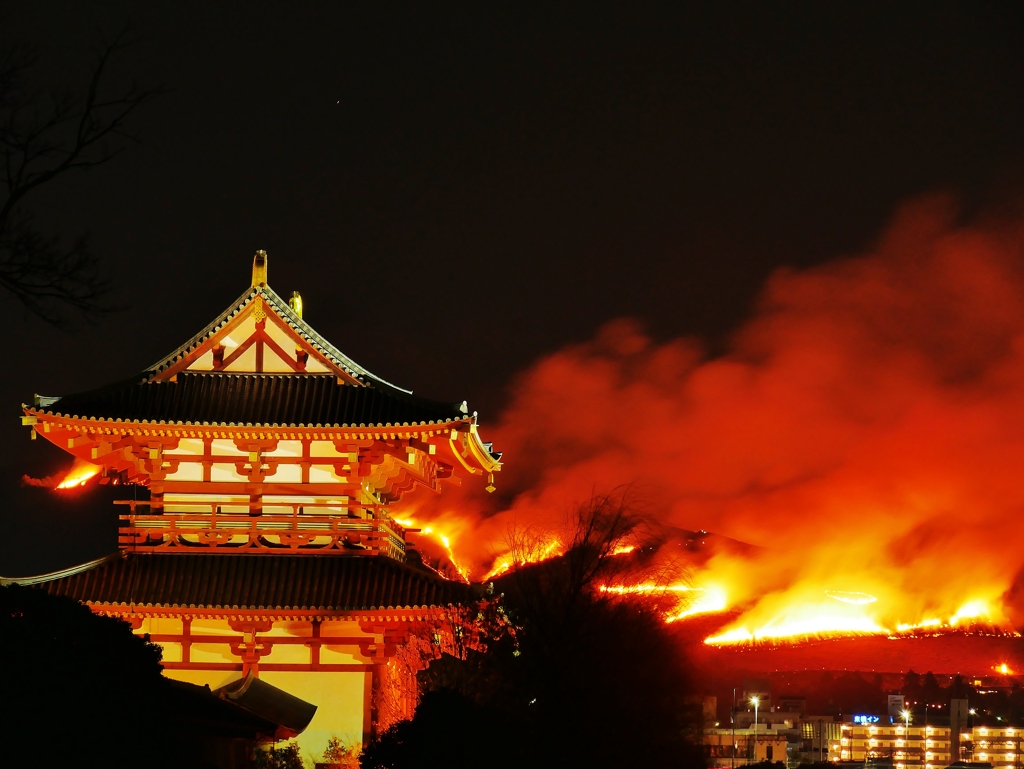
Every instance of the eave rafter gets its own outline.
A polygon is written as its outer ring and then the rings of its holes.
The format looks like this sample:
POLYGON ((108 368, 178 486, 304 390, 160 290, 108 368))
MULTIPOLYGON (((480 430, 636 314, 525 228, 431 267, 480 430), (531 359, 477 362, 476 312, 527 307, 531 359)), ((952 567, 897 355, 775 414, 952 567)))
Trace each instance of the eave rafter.
MULTIPOLYGON (((459 482, 452 469, 459 464, 474 473, 491 472, 492 465, 476 465, 475 427, 468 416, 465 420, 419 425, 387 425, 358 428, 347 426, 325 427, 203 425, 127 422, 56 416, 26 407, 24 421, 44 437, 82 459, 99 464, 138 483, 162 482, 177 470, 181 462, 217 462, 238 465, 238 473, 248 476, 251 483, 274 486, 273 477, 280 465, 308 463, 334 466, 337 476, 350 478, 348 485, 358 487, 361 483, 393 502, 418 484, 437 493, 441 481, 459 482), (266 456, 283 440, 331 442, 341 456, 310 459, 266 456), (248 461, 229 455, 175 453, 182 439, 230 439, 248 461)), ((167 481, 162 488, 169 492, 182 483, 167 481)), ((211 491, 214 485, 204 482, 211 491)))
POLYGON ((95 613, 129 619, 139 617, 206 619, 221 619, 246 622, 273 621, 311 621, 354 620, 367 627, 386 625, 400 626, 407 622, 428 622, 447 619, 453 607, 426 606, 392 607, 354 610, 292 607, 259 608, 245 607, 238 608, 217 606, 205 607, 166 605, 114 604, 86 602, 95 613))

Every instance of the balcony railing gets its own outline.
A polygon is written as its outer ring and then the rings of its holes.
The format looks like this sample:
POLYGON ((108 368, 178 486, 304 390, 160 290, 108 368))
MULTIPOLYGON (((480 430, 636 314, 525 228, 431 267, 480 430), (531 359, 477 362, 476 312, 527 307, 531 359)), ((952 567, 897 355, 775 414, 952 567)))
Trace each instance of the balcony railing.
POLYGON ((142 515, 134 511, 146 503, 125 502, 133 512, 120 515, 119 542, 122 549, 129 552, 243 553, 261 552, 354 555, 383 555, 403 561, 406 550, 405 529, 390 518, 371 508, 349 507, 346 512, 305 512, 307 505, 290 514, 251 515, 219 512, 214 506, 209 513, 191 513, 171 512, 155 515, 142 515))

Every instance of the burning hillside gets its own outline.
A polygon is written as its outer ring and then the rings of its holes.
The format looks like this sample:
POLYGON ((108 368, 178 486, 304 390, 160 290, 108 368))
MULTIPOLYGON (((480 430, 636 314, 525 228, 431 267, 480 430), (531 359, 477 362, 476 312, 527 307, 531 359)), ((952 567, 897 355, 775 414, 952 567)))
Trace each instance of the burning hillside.
MULTIPOLYGON (((464 497, 444 512, 423 508, 423 519, 460 522, 453 548, 476 579, 510 559, 504 545, 510 525, 555 533, 564 510, 597 489, 631 484, 659 523, 693 532, 706 531, 758 546, 750 549, 707 549, 688 569, 674 616, 686 615, 688 608, 730 609, 734 618, 708 641, 719 644, 799 637, 918 634, 967 629, 1011 631, 1021 620, 1024 487, 1018 469, 1024 465, 1024 228, 1020 219, 961 224, 951 201, 935 197, 907 206, 869 252, 806 270, 779 271, 768 281, 751 320, 736 332, 725 354, 709 357, 692 338, 656 342, 631 320, 612 321, 592 340, 545 357, 519 379, 501 423, 488 431, 508 459, 496 500, 464 497), (459 509, 488 509, 479 519, 455 513, 459 509)), ((670 579, 651 588, 665 592, 670 579)))

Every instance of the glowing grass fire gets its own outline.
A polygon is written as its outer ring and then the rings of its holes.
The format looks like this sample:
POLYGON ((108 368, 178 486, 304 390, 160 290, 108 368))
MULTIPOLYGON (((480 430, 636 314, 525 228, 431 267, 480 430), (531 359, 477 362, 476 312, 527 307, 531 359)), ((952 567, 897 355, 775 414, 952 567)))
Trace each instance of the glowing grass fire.
POLYGON ((600 585, 599 592, 623 596, 630 595, 640 595, 660 598, 670 594, 676 594, 681 598, 676 608, 665 615, 665 622, 672 623, 695 615, 719 612, 728 607, 724 591, 716 588, 695 587, 687 584, 654 584, 649 583, 632 585, 600 585))
MULTIPOLYGON (((835 591, 824 591, 828 597, 845 603, 852 608, 838 614, 824 606, 811 603, 790 607, 788 614, 754 627, 744 624, 705 639, 705 643, 711 645, 747 644, 788 640, 794 642, 812 638, 826 638, 865 635, 884 635, 892 638, 907 637, 921 633, 934 634, 966 629, 976 626, 991 628, 1005 624, 1000 611, 994 610, 983 600, 975 599, 963 604, 947 621, 932 616, 913 623, 897 623, 889 628, 877 618, 870 615, 865 607, 878 603, 878 599, 865 593, 839 593, 835 591)), ((1018 635, 1014 630, 1004 629, 1003 634, 1018 635)))
POLYGON ((459 574, 465 581, 469 582, 469 571, 460 565, 455 556, 452 545, 453 540, 451 537, 436 530, 433 525, 420 525, 411 518, 394 518, 395 522, 406 528, 418 529, 421 535, 429 537, 443 546, 445 550, 449 560, 459 574))
POLYGON ((512 567, 541 562, 563 554, 564 547, 559 539, 548 539, 526 550, 502 556, 496 560, 489 571, 482 579, 486 581, 507 573, 512 567))
POLYGON ((719 635, 707 638, 704 643, 710 645, 719 645, 784 640, 795 640, 826 635, 865 635, 886 634, 886 630, 869 619, 836 615, 822 615, 803 619, 785 620, 772 623, 753 630, 743 627, 735 628, 719 635))
POLYGON ((71 469, 61 482, 57 484, 56 488, 62 490, 77 488, 83 486, 90 480, 99 474, 102 468, 99 466, 77 458, 71 469))

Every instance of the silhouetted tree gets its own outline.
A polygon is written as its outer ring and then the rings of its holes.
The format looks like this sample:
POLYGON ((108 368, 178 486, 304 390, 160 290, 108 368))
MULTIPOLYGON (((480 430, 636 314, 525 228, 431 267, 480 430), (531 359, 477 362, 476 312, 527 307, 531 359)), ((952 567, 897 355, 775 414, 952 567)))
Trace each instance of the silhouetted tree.
POLYGON ((918 694, 921 686, 921 676, 910 669, 904 676, 903 687, 904 693, 908 695, 912 692, 916 695, 918 694))
POLYGON ((25 202, 36 190, 71 172, 95 168, 113 158, 126 136, 126 124, 132 113, 162 90, 131 87, 110 94, 106 88, 111 61, 125 46, 124 32, 102 46, 82 91, 39 92, 28 86, 28 75, 34 63, 34 54, 28 47, 10 47, 0 52, 0 244, 0 285, 20 300, 28 309, 49 323, 60 323, 67 307, 89 315, 110 310, 104 299, 107 288, 95 255, 84 235, 67 244, 66 240, 39 227, 25 202))
POLYGON ((161 674, 159 647, 135 636, 124 620, 100 616, 71 599, 51 596, 34 588, 13 585, 0 588, 0 728, 10 744, 33 745, 41 750, 59 740, 61 745, 74 746, 77 755, 88 755, 91 765, 108 767, 188 765, 175 752, 172 734, 167 731, 164 699, 167 683, 161 674))
POLYGON ((922 677, 920 691, 920 698, 923 703, 931 705, 942 704, 947 698, 946 693, 938 682, 934 674, 930 670, 922 677))
POLYGON ((323 755, 323 761, 318 763, 322 763, 329 767, 340 769, 359 769, 359 758, 362 748, 361 743, 347 744, 337 737, 333 735, 329 740, 323 755))
MULTIPOLYGON (((688 672, 680 644, 649 603, 603 594, 595 588, 607 578, 620 577, 630 559, 613 558, 614 547, 626 537, 643 534, 644 519, 635 513, 624 493, 596 497, 575 510, 563 540, 568 548, 562 557, 530 565, 523 556, 508 576, 496 584, 505 594, 498 610, 506 611, 511 624, 482 651, 468 653, 465 659, 444 656, 420 676, 426 694, 412 721, 397 725, 363 753, 363 767, 524 766, 542 767, 703 766, 696 739, 701 709, 691 698, 688 672)), ((530 547, 529 537, 524 534, 512 549, 530 547)))
POLYGON ((254 757, 253 769, 304 769, 304 764, 301 756, 299 747, 297 743, 290 743, 280 747, 273 745, 257 748, 254 757))
POLYGON ((866 680, 860 673, 852 672, 845 672, 837 677, 832 684, 832 695, 844 713, 884 713, 885 695, 880 686, 866 680))

